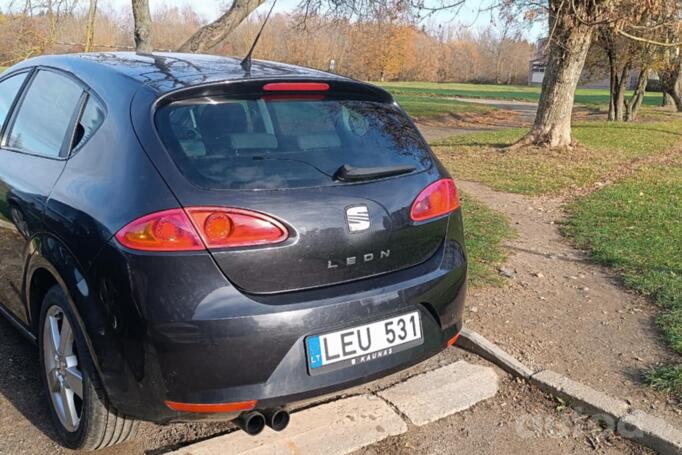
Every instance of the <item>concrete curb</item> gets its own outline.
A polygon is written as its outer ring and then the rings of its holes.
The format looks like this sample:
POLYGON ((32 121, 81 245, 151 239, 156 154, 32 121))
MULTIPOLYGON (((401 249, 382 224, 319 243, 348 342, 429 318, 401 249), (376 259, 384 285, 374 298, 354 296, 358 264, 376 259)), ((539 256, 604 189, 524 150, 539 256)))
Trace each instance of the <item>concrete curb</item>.
POLYGON ((611 397, 590 387, 572 380, 554 371, 546 370, 534 373, 527 367, 497 346, 474 331, 463 329, 457 346, 482 357, 514 376, 526 379, 543 391, 567 401, 577 412, 587 415, 606 424, 624 437, 663 454, 682 454, 682 432, 664 420, 650 415, 638 410, 632 410, 625 401, 611 397))
POLYGON ((514 376, 528 379, 533 375, 533 371, 496 345, 474 331, 465 328, 461 330, 456 346, 473 353, 489 361, 514 376))
POLYGON ((682 453, 682 431, 674 427, 662 419, 649 415, 642 411, 636 410, 619 420, 618 430, 619 434, 629 438, 662 454, 678 454, 682 453))
POLYGON ((544 370, 533 375, 530 380, 542 390, 566 401, 574 408, 599 420, 605 421, 614 428, 617 421, 621 418, 627 415, 630 411, 630 407, 625 401, 613 398, 607 395, 550 370, 544 370))
POLYGON ((462 411, 496 395, 498 391, 498 376, 492 367, 473 364, 461 360, 451 364, 410 378, 403 382, 376 393, 388 402, 412 423, 421 426, 462 411))

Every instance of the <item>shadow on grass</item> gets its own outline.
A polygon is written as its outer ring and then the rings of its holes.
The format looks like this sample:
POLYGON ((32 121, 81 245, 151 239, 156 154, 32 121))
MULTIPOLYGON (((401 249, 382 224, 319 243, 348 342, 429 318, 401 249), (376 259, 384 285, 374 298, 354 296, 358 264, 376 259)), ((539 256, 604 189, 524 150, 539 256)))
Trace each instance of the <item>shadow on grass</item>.
POLYGON ((477 147, 495 149, 496 151, 500 151, 514 144, 517 141, 507 142, 503 142, 499 141, 493 142, 478 141, 462 142, 447 142, 447 138, 445 141, 437 141, 429 145, 433 147, 477 147))
MULTIPOLYGON (((681 136, 682 138, 682 132, 676 131, 672 131, 663 129, 647 127, 641 126, 646 124, 640 123, 631 124, 625 123, 613 123, 613 125, 606 125, 609 127, 618 125, 616 129, 621 129, 637 131, 643 131, 655 133, 670 134, 668 135, 681 136)), ((594 125, 585 123, 581 123, 575 127, 582 129, 603 129, 606 127, 603 125, 594 125)))

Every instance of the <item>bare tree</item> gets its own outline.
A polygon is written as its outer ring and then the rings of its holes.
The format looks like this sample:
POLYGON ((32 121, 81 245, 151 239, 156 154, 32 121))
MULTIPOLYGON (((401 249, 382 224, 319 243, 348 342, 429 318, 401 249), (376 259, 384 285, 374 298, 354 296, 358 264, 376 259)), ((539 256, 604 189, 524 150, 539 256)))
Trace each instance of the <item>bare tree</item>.
POLYGON ((626 103, 625 121, 634 121, 637 117, 640 106, 641 108, 649 78, 649 74, 651 70, 649 66, 646 63, 640 70, 634 93, 626 103))
POLYGON ((152 52, 153 48, 151 32, 151 15, 148 0, 132 0, 132 6, 134 22, 134 35, 135 47, 138 52, 148 53, 152 52))
POLYGON ((95 25, 96 16, 97 10, 97 0, 90 0, 87 19, 85 38, 84 52, 88 52, 92 51, 94 43, 95 25))
POLYGON ((49 0, 35 3, 29 0, 10 2, 7 12, 21 11, 21 14, 9 14, 3 18, 3 23, 0 29, 3 33, 2 46, 9 50, 0 62, 0 66, 7 66, 27 58, 44 53, 48 49, 55 44, 59 28, 64 20, 73 16, 77 0, 49 0))
POLYGON ((680 50, 679 48, 668 51, 665 62, 658 70, 661 84, 661 88, 665 95, 669 96, 672 100, 678 112, 682 112, 682 59, 680 56, 680 50))
MULTIPOLYGON (((301 0, 298 7, 300 13, 301 25, 305 26, 308 18, 321 15, 342 18, 359 17, 378 17, 383 14, 399 12, 402 16, 409 16, 419 20, 426 18, 439 11, 446 10, 456 11, 464 4, 466 0, 436 0, 434 4, 423 0, 301 0)), ((215 47, 222 42, 256 9, 266 0, 234 0, 229 9, 215 21, 205 25, 198 30, 177 50, 181 52, 205 52, 215 47)), ((151 19, 148 0, 132 0, 135 25, 135 36, 136 50, 144 52, 150 52, 152 48, 151 39, 151 19)))
POLYGON ((608 119, 611 121, 623 121, 625 118, 625 93, 628 83, 631 69, 633 65, 633 55, 629 46, 630 41, 620 36, 610 26, 604 26, 599 28, 598 38, 596 41, 597 46, 603 48, 608 66, 609 74, 609 106, 608 119))
MULTIPOLYGON (((533 127, 527 135, 509 149, 513 149, 529 144, 553 147, 568 147, 574 144, 571 127, 571 118, 575 93, 591 43, 597 27, 608 25, 619 35, 630 40, 665 47, 679 46, 679 44, 668 41, 663 42, 646 36, 643 32, 658 28, 667 23, 679 24, 680 1, 676 0, 648 0, 644 2, 637 0, 606 1, 598 0, 548 0, 548 11, 550 36, 549 45, 550 51, 537 114, 533 127), (641 24, 644 17, 657 19, 649 19, 643 28, 641 24)), ((507 4, 532 10, 537 10, 539 4, 533 0, 508 0, 507 4)), ((678 93, 681 84, 676 84, 678 93)), ((676 74, 679 80, 679 70, 676 74)))
MULTIPOLYGON (((573 144, 571 121, 575 93, 593 37, 594 27, 579 20, 576 13, 565 0, 549 0, 549 55, 535 122, 530 132, 522 139, 511 147, 511 149, 530 144, 554 147, 567 147, 573 144)), ((582 1, 572 3, 578 12, 586 17, 593 17, 595 5, 590 1, 582 1)))

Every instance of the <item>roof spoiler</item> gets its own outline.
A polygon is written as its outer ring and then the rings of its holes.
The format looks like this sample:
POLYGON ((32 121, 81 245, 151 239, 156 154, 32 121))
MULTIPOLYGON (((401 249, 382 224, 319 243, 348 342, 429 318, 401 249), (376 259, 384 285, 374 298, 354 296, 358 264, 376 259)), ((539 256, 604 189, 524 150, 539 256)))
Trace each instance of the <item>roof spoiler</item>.
POLYGON ((159 97, 156 103, 157 107, 185 99, 210 96, 251 95, 260 95, 264 93, 263 87, 267 84, 286 82, 302 83, 300 82, 324 83, 329 85, 329 90, 324 91, 325 95, 336 94, 361 96, 366 99, 390 103, 394 101, 392 95, 380 87, 360 81, 330 78, 295 78, 288 77, 280 78, 247 79, 234 81, 221 81, 187 87, 168 92, 159 97))

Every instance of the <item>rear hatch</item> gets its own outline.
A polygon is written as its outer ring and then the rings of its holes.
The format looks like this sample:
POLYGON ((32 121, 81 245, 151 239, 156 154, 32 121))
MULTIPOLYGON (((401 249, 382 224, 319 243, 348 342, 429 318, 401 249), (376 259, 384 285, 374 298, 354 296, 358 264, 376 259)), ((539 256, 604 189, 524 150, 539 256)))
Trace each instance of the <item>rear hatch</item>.
POLYGON ((196 190, 176 192, 184 207, 207 206, 232 207, 260 212, 280 221, 289 232, 288 240, 273 245, 212 249, 211 254, 228 279, 244 291, 251 293, 278 293, 324 286, 365 278, 414 266, 431 258, 441 246, 447 227, 447 217, 417 224, 409 217, 412 203, 421 190, 440 177, 427 145, 405 114, 389 99, 369 90, 359 90, 360 83, 349 90, 342 84, 313 85, 267 84, 235 94, 214 94, 177 100, 158 108, 156 122, 159 134, 178 168, 196 190))

